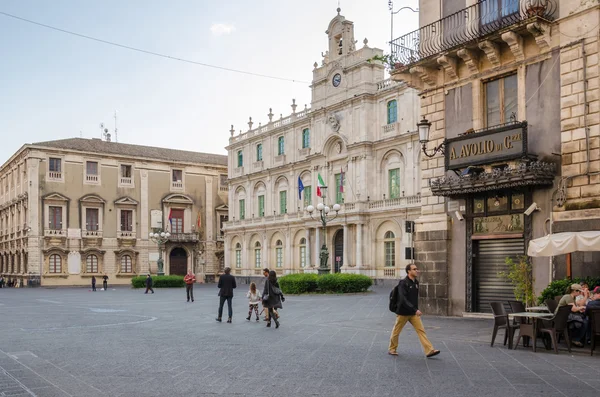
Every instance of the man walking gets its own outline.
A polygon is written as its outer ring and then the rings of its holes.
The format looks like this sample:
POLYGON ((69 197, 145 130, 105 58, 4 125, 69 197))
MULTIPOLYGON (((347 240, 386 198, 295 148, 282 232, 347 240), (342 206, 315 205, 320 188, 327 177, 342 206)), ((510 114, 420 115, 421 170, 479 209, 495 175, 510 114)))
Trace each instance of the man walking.
POLYGON ((219 305, 218 314, 216 321, 221 322, 224 303, 227 301, 228 307, 228 318, 227 323, 232 323, 232 305, 233 291, 236 287, 236 281, 234 276, 230 275, 231 269, 230 267, 225 267, 224 274, 220 276, 218 284, 220 301, 219 305))
POLYGON ((146 289, 145 294, 147 294, 149 290, 152 292, 153 295, 154 292, 152 287, 153 281, 150 274, 148 272, 146 280, 146 289))
POLYGON ((191 296, 191 301, 194 302, 193 289, 194 284, 196 281, 196 279, 190 268, 184 278, 184 281, 186 285, 187 302, 190 302, 190 298, 191 296))
POLYGON ((418 308, 418 304, 419 284, 417 279, 418 271, 417 266, 413 264, 406 265, 407 277, 401 280, 393 293, 397 296, 396 303, 397 301, 396 310, 397 318, 391 334, 390 342, 388 350, 389 355, 397 356, 398 339, 401 332, 406 323, 410 322, 414 328, 418 336, 427 358, 438 355, 440 351, 434 349, 427 337, 421 319, 422 312, 418 308))
POLYGON ((108 287, 107 281, 108 279, 108 277, 105 273, 102 278, 103 278, 103 287, 104 291, 106 291, 108 287))
POLYGON ((91 282, 92 284, 92 291, 96 291, 96 280, 95 276, 92 276, 91 282))

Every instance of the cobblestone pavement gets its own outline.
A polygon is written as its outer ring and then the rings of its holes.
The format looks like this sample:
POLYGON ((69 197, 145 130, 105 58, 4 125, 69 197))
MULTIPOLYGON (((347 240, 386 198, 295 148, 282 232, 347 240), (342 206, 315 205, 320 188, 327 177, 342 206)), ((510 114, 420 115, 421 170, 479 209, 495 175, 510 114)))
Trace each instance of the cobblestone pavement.
POLYGON ((331 295, 289 296, 284 305, 280 329, 266 328, 264 322, 247 321, 246 286, 242 285, 234 299, 234 324, 214 322, 218 300, 214 284, 195 287, 196 303, 186 303, 184 289, 157 290, 153 295, 123 287, 95 292, 82 288, 44 289, 0 289, 0 396, 199 396, 212 395, 235 396, 535 396, 591 395, 600 391, 600 360, 581 353, 555 355, 542 348, 535 354, 525 349, 509 351, 501 344, 490 348, 491 320, 483 320, 424 316, 424 323, 430 339, 443 354, 431 359, 425 359, 416 335, 409 324, 401 335, 398 358, 387 355, 388 339, 395 316, 387 310, 388 287, 366 294, 343 296, 331 295))

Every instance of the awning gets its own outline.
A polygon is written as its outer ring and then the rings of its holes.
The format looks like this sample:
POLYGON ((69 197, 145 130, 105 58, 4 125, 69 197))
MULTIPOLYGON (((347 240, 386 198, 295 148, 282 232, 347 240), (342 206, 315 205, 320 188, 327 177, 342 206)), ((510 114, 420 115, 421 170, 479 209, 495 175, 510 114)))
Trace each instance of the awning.
POLYGON ((587 231, 583 232, 566 232, 547 235, 530 241, 528 248, 528 255, 532 257, 547 257, 566 254, 578 251, 600 251, 600 231, 587 231))

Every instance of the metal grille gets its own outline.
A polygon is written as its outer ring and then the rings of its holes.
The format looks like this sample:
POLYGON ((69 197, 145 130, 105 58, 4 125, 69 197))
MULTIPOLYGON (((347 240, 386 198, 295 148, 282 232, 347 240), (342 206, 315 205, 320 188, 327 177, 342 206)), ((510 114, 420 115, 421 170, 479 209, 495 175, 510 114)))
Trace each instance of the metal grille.
POLYGON ((475 311, 480 312, 491 312, 490 302, 495 301, 502 301, 508 311, 511 311, 507 301, 515 299, 512 285, 501 277, 498 273, 507 271, 508 267, 505 262, 506 257, 511 257, 515 261, 517 256, 524 255, 524 239, 499 239, 497 240, 478 240, 476 253, 474 270, 475 274, 475 311))

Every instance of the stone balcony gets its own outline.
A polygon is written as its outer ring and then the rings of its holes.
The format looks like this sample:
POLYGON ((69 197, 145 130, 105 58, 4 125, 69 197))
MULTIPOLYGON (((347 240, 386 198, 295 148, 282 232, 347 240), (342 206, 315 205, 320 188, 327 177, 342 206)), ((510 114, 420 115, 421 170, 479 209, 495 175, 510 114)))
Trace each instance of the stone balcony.
POLYGON ((195 242, 199 241, 198 234, 196 233, 171 233, 169 240, 171 242, 183 242, 181 243, 190 242, 195 242))
POLYGON ((438 84, 438 69, 442 69, 450 79, 458 79, 459 62, 464 62, 470 75, 480 73, 480 58, 485 56, 493 68, 501 65, 501 45, 507 44, 517 61, 523 61, 525 57, 523 43, 525 35, 532 35, 541 51, 549 51, 550 41, 550 23, 558 16, 558 0, 516 0, 499 3, 495 0, 479 0, 473 5, 402 36, 392 41, 391 68, 390 74, 394 80, 403 81, 420 88, 438 84))

